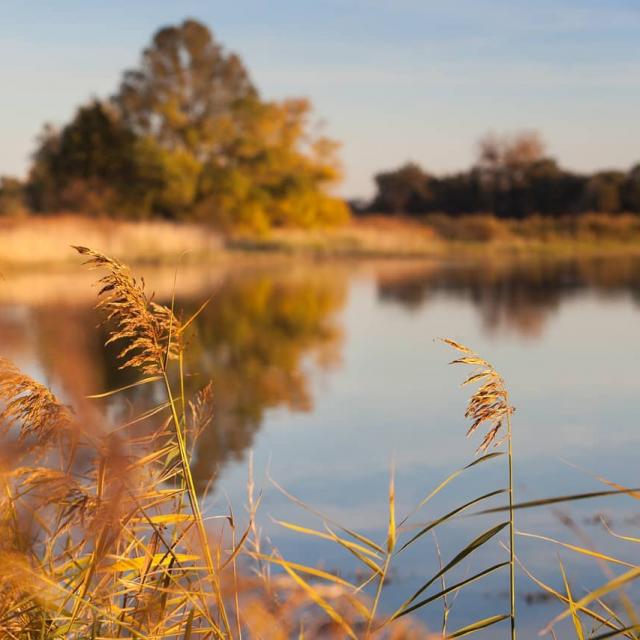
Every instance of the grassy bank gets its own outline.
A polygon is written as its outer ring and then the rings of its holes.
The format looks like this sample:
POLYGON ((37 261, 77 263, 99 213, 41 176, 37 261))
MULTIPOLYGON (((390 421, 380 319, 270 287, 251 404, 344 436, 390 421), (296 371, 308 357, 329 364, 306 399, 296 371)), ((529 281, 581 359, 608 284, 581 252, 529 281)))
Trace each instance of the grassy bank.
POLYGON ((51 217, 27 217, 14 220, 0 220, 0 265, 11 268, 27 268, 45 265, 70 263, 77 264, 77 260, 68 247, 72 244, 84 243, 101 247, 106 252, 132 263, 151 263, 174 262, 184 251, 189 252, 183 259, 199 259, 218 255, 223 251, 224 243, 219 234, 204 226, 191 224, 180 224, 164 221, 143 221, 137 222, 113 220, 104 218, 94 219, 72 215, 59 215, 51 217))
POLYGON ((522 220, 500 220, 491 216, 469 216, 457 218, 440 215, 430 215, 419 220, 378 216, 356 218, 346 225, 327 229, 276 229, 265 235, 222 234, 205 225, 194 223, 177 223, 159 220, 135 222, 64 215, 0 221, 0 267, 7 269, 26 269, 52 265, 63 265, 73 259, 69 250, 69 244, 89 244, 132 264, 174 264, 179 256, 183 262, 223 261, 240 257, 255 259, 261 255, 288 255, 363 257, 446 257, 499 251, 511 254, 588 255, 613 254, 640 254, 640 217, 632 215, 607 216, 598 214, 590 214, 579 217, 550 218, 533 217, 522 220))

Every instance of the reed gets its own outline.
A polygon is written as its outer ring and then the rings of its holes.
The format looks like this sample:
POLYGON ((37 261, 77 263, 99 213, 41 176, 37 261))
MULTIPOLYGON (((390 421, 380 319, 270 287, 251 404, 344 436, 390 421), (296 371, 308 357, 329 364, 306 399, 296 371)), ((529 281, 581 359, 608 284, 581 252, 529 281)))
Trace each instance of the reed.
MULTIPOLYGON (((587 547, 515 530, 515 511, 618 494, 640 499, 640 490, 602 479, 605 490, 516 503, 513 489, 512 408, 505 382, 493 366, 464 345, 449 339, 443 340, 460 354, 452 363, 476 368, 462 385, 478 384, 464 415, 472 421, 467 435, 485 430, 475 459, 445 477, 408 513, 398 516, 394 471, 390 475, 383 537, 376 539, 332 520, 273 481, 275 487, 319 522, 315 527, 278 520, 279 527, 333 544, 362 569, 356 582, 310 565, 291 562, 261 539, 257 519, 260 502, 250 473, 246 516, 238 517, 232 512, 206 517, 191 472, 195 441, 212 422, 212 385, 207 383, 193 398, 185 396, 185 355, 195 315, 185 319, 171 306, 157 304, 125 264, 84 247, 76 247, 90 268, 101 270, 97 306, 108 332, 108 344, 117 344, 120 367, 137 373, 137 381, 125 388, 99 393, 89 398, 98 407, 131 387, 152 386, 156 405, 113 425, 103 412, 88 410, 84 398, 60 398, 5 359, 0 359, 0 567, 0 635, 14 639, 195 638, 239 639, 340 638, 401 640, 464 637, 509 622, 510 637, 516 635, 515 535, 527 536, 605 564, 606 582, 584 594, 571 587, 568 572, 561 562, 562 591, 545 584, 521 564, 523 573, 564 606, 546 628, 550 634, 561 620, 571 619, 577 638, 587 638, 586 620, 596 626, 589 638, 639 637, 640 621, 624 589, 640 577, 640 567, 634 562, 610 556, 587 547), (397 556, 432 539, 442 525, 455 525, 458 518, 475 515, 498 519, 446 558, 437 546, 438 565, 393 611, 384 597, 397 556), (493 614, 449 631, 454 593, 509 567, 509 612, 493 614), (433 511, 433 499, 455 481, 505 455, 509 464, 506 486, 474 496, 444 514, 433 511), (508 531, 507 558, 460 579, 454 572, 508 531), (441 632, 431 635, 414 620, 415 612, 438 603, 443 607, 441 632), (492 507, 490 501, 506 497, 507 503, 492 507), (508 451, 487 451, 506 442, 508 451), (604 601, 615 596, 620 607, 604 601)), ((609 530, 611 535, 634 546, 640 539, 609 530)))
POLYGON ((506 440, 508 448, 508 489, 509 511, 509 556, 510 632, 512 640, 516 638, 515 538, 513 468, 513 458, 511 417, 515 410, 510 404, 509 395, 502 377, 489 362, 467 347, 446 337, 443 341, 463 355, 449 363, 455 365, 464 365, 473 367, 475 371, 461 384, 466 385, 480 383, 479 387, 472 395, 464 416, 473 421, 467 432, 467 437, 471 436, 480 426, 488 425, 488 429, 477 451, 484 452, 491 446, 498 447, 506 440), (498 435, 506 422, 506 435, 498 441, 498 435))
MULTIPOLYGON (((119 345, 120 367, 137 373, 137 381, 127 387, 90 396, 94 403, 108 402, 128 388, 152 385, 159 403, 115 426, 84 410, 74 411, 49 389, 23 373, 7 360, 0 360, 0 397, 3 438, 0 560, 3 568, 0 584, 0 634, 13 638, 144 638, 341 637, 345 626, 354 627, 353 615, 363 604, 355 586, 328 572, 279 560, 275 550, 264 553, 254 518, 258 502, 251 497, 247 525, 241 528, 233 513, 213 517, 222 541, 214 544, 209 519, 204 516, 191 471, 195 440, 211 421, 212 385, 207 385, 191 400, 185 396, 184 350, 194 317, 181 320, 172 308, 157 304, 125 264, 84 247, 76 247, 90 268, 101 270, 97 306, 108 332, 107 344, 119 345), (317 613, 309 619, 309 609, 318 605, 329 615, 330 625, 317 613), (282 573, 273 576, 266 566, 277 561, 282 573)), ((426 636, 411 620, 396 626, 390 638, 417 638, 426 636)))

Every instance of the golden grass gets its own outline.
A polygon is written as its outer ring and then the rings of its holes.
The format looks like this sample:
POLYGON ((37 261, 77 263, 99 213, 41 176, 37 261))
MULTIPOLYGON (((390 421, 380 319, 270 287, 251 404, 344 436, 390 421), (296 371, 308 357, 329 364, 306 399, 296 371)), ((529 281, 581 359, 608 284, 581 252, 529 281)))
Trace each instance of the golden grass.
MULTIPOLYGON (((215 516, 217 541, 213 542, 212 520, 204 516, 191 472, 195 440, 216 419, 211 410, 212 388, 208 383, 192 399, 185 396, 185 350, 192 319, 183 319, 175 309, 157 304, 125 264, 84 247, 77 247, 90 266, 101 270, 98 306, 104 318, 110 341, 118 344, 120 365, 139 374, 134 386, 153 385, 157 404, 121 424, 110 424, 105 416, 86 410, 86 399, 74 397, 74 409, 5 360, 0 360, 0 426, 3 439, 0 460, 0 631, 2 637, 19 639, 190 638, 248 639, 331 638, 380 639, 459 638, 511 620, 511 637, 515 639, 514 510, 622 493, 637 499, 640 492, 606 481, 606 491, 543 499, 515 505, 513 498, 511 407, 503 379, 488 362, 458 342, 445 340, 463 355, 453 363, 480 367, 465 381, 481 383, 468 405, 467 416, 473 420, 471 432, 488 422, 480 457, 449 475, 403 518, 397 515, 393 471, 389 483, 385 538, 379 541, 340 525, 280 488, 296 504, 319 518, 318 528, 279 521, 279 525, 302 535, 328 540, 361 565, 365 576, 359 584, 313 566, 290 562, 260 539, 256 522, 258 505, 250 475, 245 523, 232 512, 215 516), (395 558, 444 523, 453 524, 460 515, 499 515, 508 511, 509 521, 498 521, 476 535, 449 558, 441 558, 437 569, 390 614, 383 602, 395 558), (431 507, 431 499, 471 469, 499 458, 501 452, 484 452, 495 440, 504 421, 508 430, 509 486, 474 497, 445 514, 432 514, 427 524, 415 523, 414 516, 431 507), (510 612, 490 614, 453 632, 447 628, 451 607, 445 598, 509 566, 510 570, 510 612), (499 537, 507 526, 511 534, 506 559, 451 584, 445 582, 453 570, 499 537), (409 614, 436 603, 445 605, 441 632, 430 636, 409 614), (474 511, 479 505, 508 492, 509 504, 474 511)), ((573 544, 542 538, 546 542, 624 569, 590 592, 580 595, 571 587, 562 565, 565 594, 548 586, 523 569, 535 583, 560 601, 564 607, 548 628, 569 617, 579 638, 586 619, 599 624, 591 638, 637 637, 638 624, 633 606, 621 595, 626 617, 604 601, 640 577, 640 566, 573 544)), ((121 389, 93 395, 93 403, 102 403, 121 389)), ((632 545, 639 539, 623 536, 632 545)))
POLYGON ((577 216, 565 216, 556 218, 537 216, 532 216, 521 220, 499 219, 491 215, 468 215, 457 217, 433 214, 424 217, 424 223, 433 230, 438 238, 457 248, 484 247, 494 248, 498 246, 512 252, 529 251, 562 255, 566 253, 591 254, 618 252, 640 252, 640 216, 633 214, 608 215, 593 213, 577 216))
POLYGON ((219 235, 207 227, 194 224, 179 224, 160 220, 132 222, 99 218, 95 219, 74 215, 58 215, 51 217, 30 217, 17 220, 0 219, 0 267, 27 268, 35 266, 71 262, 72 258, 69 251, 69 244, 83 244, 99 248, 104 253, 131 263, 152 262, 170 262, 174 264, 177 257, 187 251, 186 260, 211 259, 221 252, 223 243, 219 235))
POLYGON ((0 219, 0 269, 22 269, 70 263, 68 245, 74 243, 97 247, 104 253, 131 264, 154 263, 174 263, 180 255, 182 262, 213 262, 262 253, 322 257, 445 257, 494 252, 497 248, 512 254, 533 253, 557 255, 629 253, 640 254, 640 216, 591 214, 554 219, 533 216, 524 220, 503 220, 481 215, 454 217, 432 214, 419 220, 399 217, 371 216, 353 219, 343 226, 308 230, 289 228, 274 229, 263 235, 222 235, 206 225, 195 223, 176 223, 158 220, 136 222, 69 215, 0 219))
MULTIPOLYGON (((288 562, 272 551, 263 553, 254 522, 257 501, 251 497, 247 524, 240 528, 232 512, 221 517, 222 544, 214 544, 193 481, 190 465, 196 439, 212 420, 210 384, 190 400, 184 396, 184 336, 193 318, 181 321, 172 309, 155 303, 124 264, 86 248, 77 247, 90 266, 102 270, 98 303, 112 342, 118 342, 121 366, 139 372, 135 386, 154 385, 163 396, 159 404, 121 425, 111 425, 82 411, 74 412, 43 385, 29 378, 8 361, 0 360, 0 401, 4 407, 0 419, 4 434, 0 507, 0 561, 3 567, 0 582, 0 633, 9 638, 225 638, 336 638, 356 634, 366 600, 354 585, 328 572, 288 562), (285 573, 272 577, 270 571, 240 572, 237 562, 276 563, 285 573), (315 605, 329 617, 309 612, 315 605)), ((425 637, 426 633, 410 621, 375 635, 380 637, 404 639, 425 637)), ((93 396, 99 402, 119 392, 115 390, 93 396)))
POLYGON ((471 436, 481 425, 489 424, 489 428, 476 452, 484 452, 492 445, 497 448, 505 439, 508 443, 508 477, 509 523, 510 611, 510 630, 512 640, 516 638, 515 624, 516 620, 515 563, 515 526, 513 506, 514 501, 513 464, 511 417, 515 409, 510 403, 504 379, 489 362, 468 347, 445 337, 444 342, 463 355, 449 364, 470 366, 475 368, 473 373, 466 378, 462 385, 476 384, 480 385, 471 396, 464 417, 473 421, 467 432, 467 437, 471 436), (496 441, 497 436, 506 421, 506 435, 501 440, 496 441))
POLYGON ((290 254, 311 254, 319 256, 399 257, 431 256, 440 254, 443 247, 434 231, 424 224, 408 219, 397 219, 381 216, 358 219, 354 218, 346 225, 322 229, 293 229, 289 228, 273 229, 266 235, 261 237, 236 235, 229 238, 227 245, 230 250, 280 252, 290 254))

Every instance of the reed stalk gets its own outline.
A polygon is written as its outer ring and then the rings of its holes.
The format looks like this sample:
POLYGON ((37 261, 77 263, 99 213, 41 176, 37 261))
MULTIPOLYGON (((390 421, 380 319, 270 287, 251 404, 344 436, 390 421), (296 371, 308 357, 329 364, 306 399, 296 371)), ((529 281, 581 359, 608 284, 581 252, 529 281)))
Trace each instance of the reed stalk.
POLYGON ((512 436, 511 413, 508 413, 506 418, 507 428, 508 456, 508 472, 509 476, 508 481, 509 517, 509 563, 510 585, 510 631, 512 640, 516 640, 516 630, 515 626, 516 618, 516 597, 515 574, 515 528, 514 505, 513 457, 512 436))
POLYGON ((490 446, 497 447, 507 440, 508 475, 509 549, 510 640, 516 640, 516 598, 515 575, 515 534, 514 501, 512 427, 511 417, 514 411, 509 399, 509 395, 503 378, 491 364, 465 345, 450 339, 443 339, 444 342, 463 355, 450 363, 452 364, 472 366, 474 370, 461 385, 480 384, 469 401, 465 416, 473 421, 466 435, 470 436, 481 426, 488 428, 483 440, 476 452, 485 452, 490 446), (499 433, 506 423, 506 434, 502 439, 498 439, 499 433))

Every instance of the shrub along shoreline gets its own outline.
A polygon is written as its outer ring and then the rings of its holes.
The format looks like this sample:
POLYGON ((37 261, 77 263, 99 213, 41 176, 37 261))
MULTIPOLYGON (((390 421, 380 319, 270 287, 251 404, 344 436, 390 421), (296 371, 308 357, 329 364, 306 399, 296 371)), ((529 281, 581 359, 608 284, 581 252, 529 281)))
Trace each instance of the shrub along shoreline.
POLYGON ((611 216, 596 214, 558 218, 531 217, 521 220, 506 220, 487 215, 455 217, 433 214, 419 220, 387 216, 368 216, 354 219, 349 223, 338 227, 315 229, 285 228, 275 229, 263 234, 223 234, 207 225, 187 222, 179 223, 159 220, 129 221, 62 214, 53 216, 0 220, 0 268, 7 270, 27 270, 47 266, 62 267, 76 263, 68 245, 79 243, 90 244, 133 264, 167 264, 176 262, 203 263, 258 258, 262 256, 289 256, 363 258, 453 258, 480 255, 487 251, 518 255, 539 254, 562 257, 580 255, 640 254, 640 216, 629 214, 611 216))

